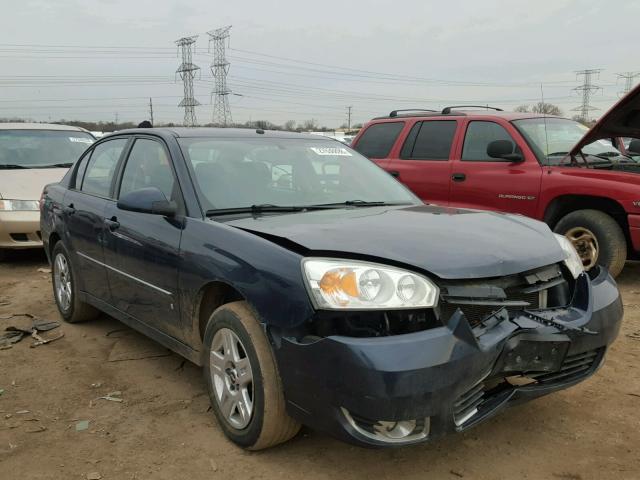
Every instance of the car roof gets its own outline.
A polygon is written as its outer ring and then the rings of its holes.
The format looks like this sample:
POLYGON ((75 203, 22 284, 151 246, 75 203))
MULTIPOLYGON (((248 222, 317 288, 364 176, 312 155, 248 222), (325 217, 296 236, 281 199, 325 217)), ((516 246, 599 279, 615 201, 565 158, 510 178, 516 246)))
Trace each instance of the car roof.
POLYGON ((43 123, 39 123, 16 122, 12 123, 0 123, 0 130, 45 130, 68 131, 80 131, 89 133, 86 129, 79 127, 66 125, 43 123))
POLYGON ((334 139, 317 135, 285 131, 281 131, 241 128, 194 127, 190 128, 184 127, 155 127, 151 128, 140 128, 121 130, 109 135, 150 134, 164 136, 172 136, 178 138, 210 138, 214 137, 223 138, 271 138, 294 139, 305 139, 319 141, 335 141, 334 139))
POLYGON ((442 112, 405 114, 398 114, 395 116, 388 115, 374 118, 373 121, 388 120, 392 121, 400 119, 412 119, 435 118, 455 118, 460 117, 490 119, 501 118, 508 121, 524 119, 543 118, 564 118, 551 115, 544 115, 537 113, 506 112, 502 111, 467 110, 453 110, 449 113, 443 114, 442 112))

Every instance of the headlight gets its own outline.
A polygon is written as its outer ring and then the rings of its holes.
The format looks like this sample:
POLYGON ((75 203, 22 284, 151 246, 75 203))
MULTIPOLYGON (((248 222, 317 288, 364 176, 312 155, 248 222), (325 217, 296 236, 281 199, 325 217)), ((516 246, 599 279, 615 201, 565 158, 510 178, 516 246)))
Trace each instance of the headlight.
POLYGON ((36 200, 8 200, 0 200, 0 211, 39 211, 39 202, 36 200))
POLYGON ((334 259, 308 258, 303 261, 303 271, 314 305, 319 309, 360 310, 369 309, 399 309, 433 307, 437 304, 439 289, 431 281, 422 276, 412 272, 388 266, 373 263, 334 259))
POLYGON ((555 234, 557 240, 559 244, 566 256, 564 262, 574 278, 577 278, 580 274, 584 272, 584 266, 582 261, 572 243, 564 236, 559 234, 555 234))

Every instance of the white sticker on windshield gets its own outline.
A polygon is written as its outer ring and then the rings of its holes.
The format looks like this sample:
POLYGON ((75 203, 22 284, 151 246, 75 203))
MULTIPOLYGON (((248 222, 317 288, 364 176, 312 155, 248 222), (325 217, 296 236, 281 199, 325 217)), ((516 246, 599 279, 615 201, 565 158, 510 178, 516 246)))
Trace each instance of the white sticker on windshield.
POLYGON ((327 156, 353 156, 347 149, 339 147, 310 147, 310 149, 318 155, 327 156))
POLYGON ((69 137, 70 142, 79 143, 91 144, 94 142, 91 139, 83 137, 69 137))

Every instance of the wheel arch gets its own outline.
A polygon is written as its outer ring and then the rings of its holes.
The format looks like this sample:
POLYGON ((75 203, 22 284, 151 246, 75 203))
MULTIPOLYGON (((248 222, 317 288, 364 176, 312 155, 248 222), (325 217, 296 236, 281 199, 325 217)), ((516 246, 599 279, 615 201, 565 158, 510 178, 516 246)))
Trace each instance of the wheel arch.
POLYGON ((548 224, 551 229, 554 229, 557 224, 565 215, 578 210, 588 210, 588 209, 601 211, 609 215, 619 224, 625 235, 628 244, 630 244, 628 219, 627 214, 623 206, 618 202, 610 198, 590 195, 580 195, 568 194, 556 197, 548 204, 543 217, 544 222, 548 224))
POLYGON ((246 297, 235 287, 223 281, 211 281, 201 287, 196 297, 196 307, 193 313, 193 337, 195 342, 201 347, 207 323, 211 315, 216 309, 225 304, 236 301, 246 301, 246 297))

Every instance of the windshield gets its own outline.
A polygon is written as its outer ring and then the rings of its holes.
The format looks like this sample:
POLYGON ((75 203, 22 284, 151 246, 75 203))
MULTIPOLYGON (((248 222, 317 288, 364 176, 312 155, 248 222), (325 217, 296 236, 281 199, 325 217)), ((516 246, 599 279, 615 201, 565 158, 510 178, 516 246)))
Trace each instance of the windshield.
POLYGON ((370 161, 343 144, 333 141, 298 139, 278 139, 272 138, 248 139, 180 138, 179 142, 186 159, 191 163, 203 206, 208 210, 249 207, 253 205, 288 206, 302 206, 350 203, 381 202, 395 204, 417 204, 421 202, 403 186, 370 161))
MULTIPOLYGON (((571 149, 576 145, 589 129, 580 123, 572 120, 555 118, 533 118, 512 121, 516 127, 525 138, 536 154, 540 162, 546 165, 553 164, 558 165, 571 149)), ((602 158, 610 158, 622 156, 621 152, 610 141, 603 138, 583 147, 582 152, 587 155, 603 157, 596 161, 602 161, 602 158)))
POLYGON ((80 131, 34 130, 0 130, 0 168, 43 168, 57 166, 69 166, 75 162, 88 146, 94 142, 94 138, 87 133, 80 131))

